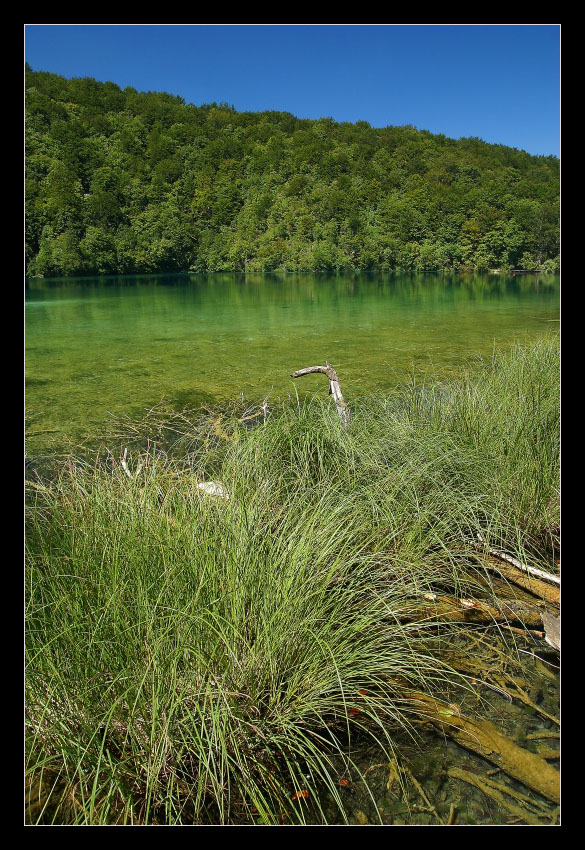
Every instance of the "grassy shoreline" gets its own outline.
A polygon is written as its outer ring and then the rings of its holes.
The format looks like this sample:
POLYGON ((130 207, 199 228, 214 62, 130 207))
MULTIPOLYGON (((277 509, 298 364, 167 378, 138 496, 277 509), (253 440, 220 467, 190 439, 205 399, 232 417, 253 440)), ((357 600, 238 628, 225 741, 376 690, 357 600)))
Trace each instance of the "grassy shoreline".
POLYGON ((550 339, 494 357, 491 363, 448 386, 407 386, 388 396, 360 400, 346 431, 329 405, 315 400, 274 409, 266 422, 241 422, 242 414, 200 417, 152 415, 141 423, 126 423, 112 438, 129 449, 124 470, 117 452, 59 462, 50 481, 31 480, 27 516, 27 718, 30 821, 34 822, 119 823, 301 823, 325 818, 318 802, 326 791, 338 803, 340 823, 347 816, 339 793, 338 768, 356 737, 367 736, 391 754, 396 729, 412 729, 418 710, 404 694, 413 688, 441 696, 449 687, 471 688, 470 680, 451 669, 441 656, 455 626, 408 619, 424 594, 439 591, 472 597, 484 576, 471 560, 470 540, 479 532, 486 541, 554 572, 558 532, 558 341, 550 339), (221 481, 230 498, 208 497, 196 486, 203 481, 221 481))

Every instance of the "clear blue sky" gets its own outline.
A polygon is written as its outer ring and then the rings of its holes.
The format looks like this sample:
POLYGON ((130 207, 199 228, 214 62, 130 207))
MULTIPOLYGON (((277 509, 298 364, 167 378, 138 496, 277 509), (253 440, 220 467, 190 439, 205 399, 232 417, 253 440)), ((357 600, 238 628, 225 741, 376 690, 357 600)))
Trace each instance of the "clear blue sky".
POLYGON ((228 102, 240 110, 282 110, 310 119, 329 115, 339 121, 367 120, 376 127, 392 124, 408 124, 452 137, 474 136, 541 154, 559 154, 559 91, 560 25, 226 25, 30 25, 26 25, 26 58, 34 69, 50 71, 67 76, 90 76, 143 90, 169 91, 193 103, 228 102))

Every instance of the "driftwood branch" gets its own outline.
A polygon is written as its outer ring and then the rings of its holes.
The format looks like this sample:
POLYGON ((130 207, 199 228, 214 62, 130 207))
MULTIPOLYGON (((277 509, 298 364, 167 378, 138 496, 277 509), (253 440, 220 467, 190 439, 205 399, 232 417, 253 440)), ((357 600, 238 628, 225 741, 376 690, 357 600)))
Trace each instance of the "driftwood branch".
POLYGON ((131 480, 138 477, 143 468, 142 463, 139 463, 134 474, 132 474, 129 468, 127 461, 128 449, 125 447, 122 458, 121 457, 120 461, 121 466, 127 477, 131 480))
POLYGON ((336 370, 332 367, 330 363, 326 361, 326 366, 316 366, 308 367, 298 370, 291 374, 292 379, 313 373, 323 373, 329 380, 329 394, 333 395, 337 411, 343 423, 347 426, 350 416, 350 410, 344 399, 336 370))
MULTIPOLYGON (((511 564, 522 572, 527 574, 533 577, 556 585, 560 587, 560 577, 553 574, 529 565, 524 564, 514 557, 500 550, 487 546, 487 552, 493 556, 511 564)), ((477 538, 480 543, 485 545, 485 541, 482 536, 478 534, 477 538)))
POLYGON ((132 474, 131 474, 126 461, 127 455, 127 448, 125 448, 122 457, 120 461, 121 466, 125 473, 128 478, 132 479, 132 474))
POLYGON ((496 802, 501 810, 506 810, 517 819, 523 820, 530 825, 542 825, 542 819, 547 817, 550 821, 550 812, 541 806, 537 806, 534 801, 504 783, 454 767, 448 770, 448 776, 458 779, 476 787, 496 802))

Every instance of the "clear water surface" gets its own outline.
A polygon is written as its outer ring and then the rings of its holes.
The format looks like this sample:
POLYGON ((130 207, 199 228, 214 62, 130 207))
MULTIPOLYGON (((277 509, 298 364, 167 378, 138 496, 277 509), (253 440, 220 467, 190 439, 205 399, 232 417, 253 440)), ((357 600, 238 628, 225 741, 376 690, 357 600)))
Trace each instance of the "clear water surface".
POLYGON ((41 450, 67 436, 76 439, 102 431, 110 415, 135 414, 162 401, 180 407, 224 400, 242 393, 252 401, 261 401, 272 388, 273 400, 289 393, 327 393, 327 382, 317 374, 293 383, 289 376, 296 369, 329 361, 337 368, 347 402, 366 392, 387 390, 408 378, 412 372, 450 378, 468 359, 489 355, 495 345, 501 348, 559 330, 559 280, 557 276, 521 275, 448 276, 374 273, 343 276, 301 275, 272 276, 227 274, 126 276, 76 279, 28 280, 26 288, 26 396, 28 452, 41 450))

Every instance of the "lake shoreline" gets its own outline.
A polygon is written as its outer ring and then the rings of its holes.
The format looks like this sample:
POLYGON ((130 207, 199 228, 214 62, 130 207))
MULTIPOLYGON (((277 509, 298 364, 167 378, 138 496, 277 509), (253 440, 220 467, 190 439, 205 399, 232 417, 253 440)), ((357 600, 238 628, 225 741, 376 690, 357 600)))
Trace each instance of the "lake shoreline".
MULTIPOLYGON (((96 279, 110 279, 124 277, 159 277, 186 276, 201 277, 213 275, 256 276, 271 277, 285 277, 293 275, 308 275, 325 278, 344 276, 381 275, 414 276, 422 275, 447 277, 452 275, 465 277, 478 275, 478 271, 474 269, 438 269, 434 270, 373 268, 363 269, 344 268, 339 270, 315 271, 308 269, 257 271, 248 271, 233 269, 227 269, 208 271, 174 270, 162 270, 138 272, 130 272, 126 271, 101 274, 94 272, 53 277, 36 275, 25 275, 25 284, 30 281, 51 281, 96 279)), ((511 269, 484 269, 479 274, 510 276, 520 274, 554 277, 559 275, 558 271, 511 269)))
POLYGON ((306 378, 303 387, 295 386, 289 377, 296 369, 330 360, 339 371, 347 397, 389 391, 414 375, 421 381, 427 373, 449 380, 473 358, 489 357, 494 347, 504 348, 542 336, 559 316, 559 277, 525 275, 411 275, 370 273, 357 275, 154 275, 29 281, 26 290, 26 387, 27 430, 36 432, 56 430, 77 439, 103 425, 111 415, 137 415, 164 400, 175 409, 227 400, 243 393, 251 402, 272 392, 272 401, 299 392, 327 392, 317 377, 306 378))

